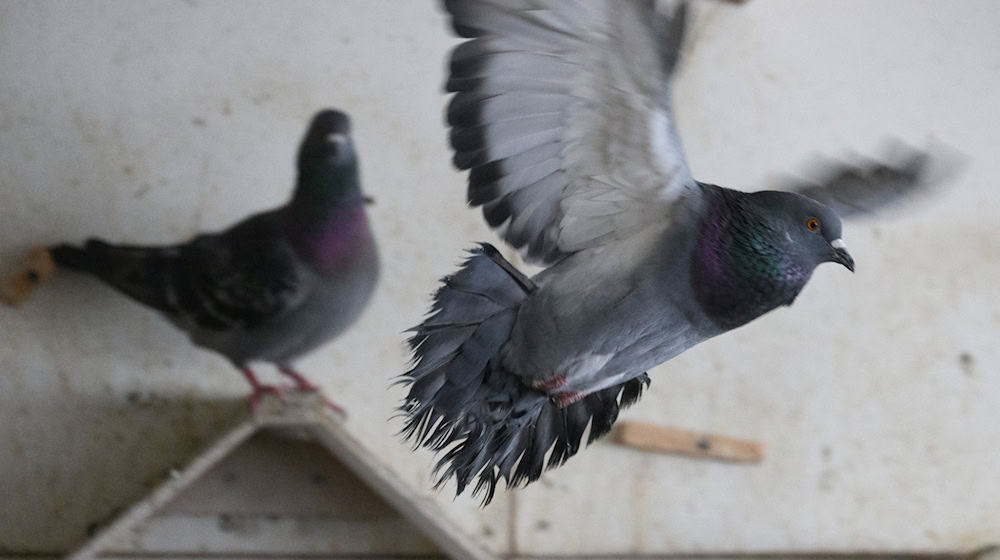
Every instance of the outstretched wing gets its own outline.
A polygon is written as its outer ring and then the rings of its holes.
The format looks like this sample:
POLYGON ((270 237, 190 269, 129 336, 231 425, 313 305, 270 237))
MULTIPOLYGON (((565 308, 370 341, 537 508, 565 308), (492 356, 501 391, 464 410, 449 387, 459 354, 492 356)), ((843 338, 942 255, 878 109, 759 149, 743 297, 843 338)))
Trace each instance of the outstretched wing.
POLYGON ((917 149, 896 141, 887 148, 883 161, 870 160, 857 165, 833 160, 819 161, 810 172, 812 179, 788 180, 783 188, 797 192, 830 206, 842 217, 848 218, 862 216, 880 211, 916 198, 954 173, 960 164, 957 154, 949 154, 941 147, 930 152, 917 149))
POLYGON ((190 320, 201 327, 214 330, 249 329, 298 306, 308 294, 308 278, 294 251, 277 232, 272 214, 263 214, 250 219, 221 234, 200 236, 183 247, 175 277, 174 296, 177 315, 182 320, 190 320))
POLYGON ((455 93, 447 110, 456 167, 470 170, 468 196, 470 204, 482 206, 486 220, 531 261, 549 264, 572 252, 626 236, 652 222, 668 220, 672 203, 694 186, 677 134, 667 84, 677 59, 683 31, 685 4, 668 14, 660 13, 653 0, 444 0, 457 34, 470 39, 453 50, 447 90, 455 93))

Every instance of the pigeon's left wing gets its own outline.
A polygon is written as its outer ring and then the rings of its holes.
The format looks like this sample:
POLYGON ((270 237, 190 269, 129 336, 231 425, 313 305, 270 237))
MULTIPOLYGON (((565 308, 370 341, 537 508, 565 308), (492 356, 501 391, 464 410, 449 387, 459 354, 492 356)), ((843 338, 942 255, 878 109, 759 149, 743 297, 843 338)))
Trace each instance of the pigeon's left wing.
POLYGON ((629 235, 651 223, 668 221, 674 202, 694 187, 676 132, 667 83, 678 56, 684 21, 684 3, 671 13, 659 12, 653 0, 444 0, 458 35, 472 39, 459 45, 452 53, 447 89, 455 93, 447 110, 456 167, 469 170, 468 200, 472 205, 482 205, 487 222, 530 260, 547 265, 571 253, 629 235))
POLYGON ((222 234, 200 236, 183 248, 176 278, 176 306, 180 314, 202 327, 214 330, 248 329, 298 306, 305 299, 309 280, 294 251, 272 226, 270 215, 262 215, 242 223, 222 234))
POLYGON ((893 142, 887 150, 883 161, 871 160, 856 165, 832 160, 818 161, 807 173, 813 176, 808 179, 788 180, 782 185, 783 189, 797 192, 830 206, 842 217, 849 218, 875 213, 915 198, 931 187, 938 184, 955 172, 959 164, 957 155, 948 153, 942 146, 931 152, 916 149, 899 142, 893 142))

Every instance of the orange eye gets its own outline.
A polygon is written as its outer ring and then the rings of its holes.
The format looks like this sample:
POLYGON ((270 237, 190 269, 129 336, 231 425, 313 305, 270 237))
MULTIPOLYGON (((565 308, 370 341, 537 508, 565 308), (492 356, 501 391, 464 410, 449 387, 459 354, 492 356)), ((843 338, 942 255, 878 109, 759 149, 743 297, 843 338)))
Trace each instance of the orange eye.
POLYGON ((815 217, 811 217, 806 220, 806 226, 810 231, 815 232, 819 231, 821 225, 819 220, 815 217))

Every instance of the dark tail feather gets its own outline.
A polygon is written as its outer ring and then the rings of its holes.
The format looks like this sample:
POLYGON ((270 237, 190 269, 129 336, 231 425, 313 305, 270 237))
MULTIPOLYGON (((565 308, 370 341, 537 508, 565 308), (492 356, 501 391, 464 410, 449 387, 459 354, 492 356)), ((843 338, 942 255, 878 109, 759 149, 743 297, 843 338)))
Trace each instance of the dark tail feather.
POLYGON ((64 244, 48 248, 54 261, 60 266, 83 272, 93 273, 93 264, 86 251, 74 246, 64 244))
POLYGON ((516 376, 502 369, 497 355, 509 336, 518 306, 536 286, 500 256, 493 246, 482 244, 454 275, 445 279, 435 298, 431 314, 415 331, 410 343, 414 353, 414 367, 401 378, 412 386, 400 410, 407 419, 402 433, 418 445, 445 452, 434 469, 439 473, 438 487, 454 476, 459 494, 478 476, 473 494, 483 493, 483 505, 489 503, 501 478, 510 487, 529 483, 539 478, 544 469, 559 466, 578 451, 584 433, 590 425, 589 443, 606 434, 616 420, 620 409, 637 401, 649 378, 644 374, 625 383, 590 394, 568 407, 558 408, 544 393, 522 384, 516 376))
POLYGON ((169 285, 178 251, 175 247, 147 247, 114 245, 92 238, 81 248, 65 244, 48 248, 56 263, 60 266, 94 275, 121 292, 146 305, 168 313, 176 309, 170 294, 169 285))

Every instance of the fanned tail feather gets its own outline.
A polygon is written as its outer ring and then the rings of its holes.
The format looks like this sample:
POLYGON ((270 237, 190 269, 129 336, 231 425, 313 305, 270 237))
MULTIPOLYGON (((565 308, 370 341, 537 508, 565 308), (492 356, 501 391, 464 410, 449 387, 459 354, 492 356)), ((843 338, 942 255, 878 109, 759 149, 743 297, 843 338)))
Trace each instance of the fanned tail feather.
POLYGON ((474 250, 457 273, 445 279, 434 300, 430 316, 417 328, 409 342, 414 353, 414 367, 400 378, 411 387, 400 411, 407 418, 402 433, 417 445, 444 453, 436 465, 437 487, 454 477, 459 495, 478 476, 473 493, 483 495, 483 506, 492 500, 497 484, 504 479, 508 487, 525 485, 539 478, 545 469, 559 466, 578 451, 584 434, 590 426, 588 444, 609 432, 621 408, 636 402, 649 380, 645 374, 619 385, 595 392, 564 408, 559 408, 543 393, 524 384, 500 365, 499 352, 508 339, 520 303, 535 289, 533 282, 515 269, 492 246, 485 244, 474 250))

